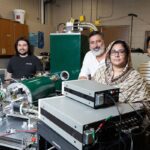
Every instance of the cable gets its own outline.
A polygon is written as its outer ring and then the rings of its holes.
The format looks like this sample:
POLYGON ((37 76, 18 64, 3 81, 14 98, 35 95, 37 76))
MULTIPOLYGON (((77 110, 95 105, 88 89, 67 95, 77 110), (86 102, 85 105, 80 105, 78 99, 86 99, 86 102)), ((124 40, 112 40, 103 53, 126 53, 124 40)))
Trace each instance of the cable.
POLYGON ((139 17, 136 18, 139 19, 142 23, 143 21, 146 25, 150 25, 150 23, 146 21, 139 17))
POLYGON ((96 133, 103 127, 106 122, 112 118, 112 116, 107 117, 102 123, 101 122, 95 132, 96 133))
MULTIPOLYGON (((38 147, 37 143, 31 143, 33 144, 29 144, 28 147, 27 145, 25 149, 28 149, 26 150, 31 149, 32 150, 32 148, 38 149, 38 147)), ((29 142, 33 142, 31 141, 26 141, 29 142)))
POLYGON ((131 140, 131 143, 130 150, 133 150, 133 140, 132 135, 128 134, 131 140))
POLYGON ((122 120, 120 111, 117 104, 114 99, 110 94, 106 94, 113 102, 115 105, 119 114, 120 121, 120 125, 122 125, 122 120))
POLYGON ((150 104, 145 102, 142 103, 146 112, 147 116, 150 122, 150 104))
POLYGON ((130 131, 129 130, 125 132, 122 132, 129 136, 131 142, 130 146, 130 150, 133 150, 133 139, 130 131))
POLYGON ((114 21, 118 20, 116 21, 120 20, 125 19, 123 18, 128 18, 128 16, 120 16, 122 17, 118 17, 113 19, 105 20, 102 21, 104 22, 114 21))
MULTIPOLYGON (((136 113, 140 118, 142 122, 144 119, 144 117, 131 105, 128 101, 128 103, 130 106, 136 113)), ((120 94, 124 97, 125 101, 126 103, 127 101, 127 99, 121 91, 120 94)))
MULTIPOLYGON (((119 140, 120 141, 121 141, 121 136, 122 124, 122 120, 120 111, 117 104, 114 99, 110 94, 106 94, 113 102, 115 105, 119 114, 120 123, 119 130, 119 140)), ((119 142, 119 150, 121 150, 120 145, 120 143, 121 142, 119 142)))
POLYGON ((71 18, 73 17, 72 14, 73 16, 72 4, 72 0, 71 1, 71 18))
MULTIPOLYGON (((144 117, 131 105, 130 102, 128 102, 129 106, 135 111, 133 112, 137 112, 136 113, 139 117, 142 122, 144 119, 144 117)), ((130 150, 133 150, 133 145, 134 147, 133 142, 132 136, 130 131, 129 129, 127 133, 127 131, 123 133, 125 133, 128 134, 131 140, 131 143, 130 150)), ((126 103, 127 101, 127 99, 121 91, 120 93, 120 95, 121 93, 124 98, 126 103)))
POLYGON ((123 136, 120 137, 122 142, 124 146, 123 145, 124 149, 125 150, 126 150, 126 144, 123 138, 121 137, 123 136))
POLYGON ((96 0, 96 19, 98 19, 98 0, 96 0))
POLYGON ((21 132, 32 133, 36 133, 37 131, 37 129, 33 129, 29 130, 16 130, 17 133, 21 132))
POLYGON ((37 131, 37 129, 25 130, 19 130, 13 129, 9 129, 6 133, 2 133, 1 132, 0 137, 4 137, 8 135, 20 133, 36 133, 37 131))
POLYGON ((91 11, 90 18, 90 22, 92 22, 92 0, 91 1, 91 11))
POLYGON ((57 147, 53 146, 52 147, 47 150, 52 150, 56 148, 57 147))
POLYGON ((130 103, 128 103, 133 110, 135 111, 142 121, 144 120, 143 116, 133 107, 130 103))
MULTIPOLYGON (((100 133, 101 130, 107 121, 108 121, 113 117, 111 116, 107 117, 102 123, 101 122, 95 132, 95 136, 97 133, 98 131, 100 133)), ((98 142, 98 135, 96 139, 95 138, 95 143, 100 143, 102 142, 98 142)))
POLYGON ((99 19, 105 18, 109 18, 113 16, 114 10, 114 0, 112 0, 111 7, 112 5, 112 7, 110 15, 106 16, 99 16, 99 19))
POLYGON ((82 1, 81 7, 82 11, 82 16, 83 14, 83 0, 82 1))

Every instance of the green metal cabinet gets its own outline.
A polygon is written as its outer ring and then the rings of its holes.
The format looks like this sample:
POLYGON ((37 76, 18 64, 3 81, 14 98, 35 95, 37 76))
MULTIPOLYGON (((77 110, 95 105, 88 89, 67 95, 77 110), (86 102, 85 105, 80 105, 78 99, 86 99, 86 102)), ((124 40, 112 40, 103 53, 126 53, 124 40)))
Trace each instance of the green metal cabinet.
MULTIPOLYGON (((69 72, 70 75, 69 80, 77 79, 81 68, 83 59, 85 54, 89 48, 88 45, 88 40, 87 36, 81 35, 81 33, 53 33, 51 34, 50 35, 50 71, 51 73, 60 72, 65 70, 69 72)), ((60 90, 61 85, 59 85, 58 87, 60 90)))

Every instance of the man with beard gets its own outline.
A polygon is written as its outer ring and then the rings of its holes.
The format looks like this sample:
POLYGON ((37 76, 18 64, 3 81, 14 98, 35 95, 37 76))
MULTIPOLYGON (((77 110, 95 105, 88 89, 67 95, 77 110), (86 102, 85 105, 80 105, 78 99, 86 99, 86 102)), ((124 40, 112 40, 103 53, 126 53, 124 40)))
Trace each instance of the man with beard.
POLYGON ((84 58, 83 63, 80 74, 79 75, 79 79, 91 79, 95 73, 97 69, 104 65, 105 65, 105 47, 102 33, 101 33, 98 31, 93 31, 89 36, 89 45, 90 51, 87 52, 84 58))
POLYGON ((17 79, 33 77, 36 73, 42 71, 42 66, 40 61, 36 56, 32 55, 31 51, 31 47, 29 41, 26 39, 22 37, 21 37, 16 41, 15 45, 16 55, 11 58, 8 64, 7 68, 6 81, 11 79, 12 78, 17 79))

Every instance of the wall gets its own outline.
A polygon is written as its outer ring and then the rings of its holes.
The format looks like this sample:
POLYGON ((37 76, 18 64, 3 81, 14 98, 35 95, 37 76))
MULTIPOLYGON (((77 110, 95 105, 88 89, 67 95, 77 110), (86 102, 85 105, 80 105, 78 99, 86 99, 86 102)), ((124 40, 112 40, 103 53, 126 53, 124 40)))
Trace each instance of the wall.
MULTIPOLYGON (((128 16, 129 13, 134 13, 138 15, 138 18, 134 18, 133 31, 133 40, 132 47, 135 48, 143 48, 144 46, 145 31, 150 29, 150 25, 149 16, 150 10, 149 8, 150 4, 150 0, 72 0, 72 10, 71 7, 71 0, 51 0, 51 3, 47 5, 46 12, 46 24, 44 25, 43 26, 40 22, 40 0, 0 0, 0 16, 5 18, 12 19, 13 19, 13 15, 12 10, 16 8, 20 8, 26 10, 26 22, 29 26, 30 33, 31 32, 43 31, 45 34, 45 45, 44 50, 48 50, 49 48, 49 38, 48 36, 50 32, 56 32, 57 28, 56 28, 59 23, 64 22, 64 23, 72 17, 75 18, 79 18, 80 15, 85 15, 88 22, 93 21, 97 18, 101 18, 101 24, 104 25, 130 25, 131 23, 131 17, 128 16), (82 1, 83 1, 83 8, 82 5, 82 1), (92 1, 92 5, 91 6, 91 1, 92 1)), ((37 50, 37 55, 40 51, 41 50, 37 50)))
POLYGON ((82 0, 72 0, 72 12, 71 9, 71 0, 56 0, 54 5, 53 3, 52 8, 52 13, 53 31, 56 31, 56 25, 60 23, 61 22, 65 22, 71 18, 71 16, 74 18, 79 18, 83 11, 83 13, 86 17, 86 21, 93 21, 97 18, 100 17, 102 26, 103 25, 130 25, 131 23, 131 17, 127 16, 129 15, 127 14, 134 13, 138 15, 138 17, 133 19, 133 33, 132 48, 144 48, 144 44, 145 32, 146 30, 150 30, 150 20, 149 22, 150 15, 149 17, 150 11, 149 7, 150 5, 150 1, 148 0, 92 0, 92 12, 91 9, 91 0, 83 0, 83 10, 82 7, 82 0))
MULTIPOLYGON (((50 5, 49 3, 46 7, 46 23, 43 25, 40 20, 40 0, 0 0, 0 16, 3 18, 12 19, 14 18, 13 13, 12 11, 17 8, 18 9, 24 9, 26 11, 25 18, 25 22, 29 27, 29 32, 33 32, 42 31, 45 33, 45 45, 44 50, 49 50, 49 34, 51 31, 51 24, 50 26, 51 20, 51 14, 50 5)), ((39 48, 38 50, 37 48, 37 55, 40 51, 39 48)))
MULTIPOLYGON (((49 51, 49 34, 51 31, 51 24, 50 26, 51 20, 51 8, 50 4, 47 4, 46 9, 46 22, 43 26, 43 24, 41 24, 40 15, 40 0, 0 0, 0 17, 3 18, 12 19, 14 18, 13 14, 13 10, 16 9, 23 9, 26 11, 25 18, 25 22, 29 27, 29 32, 35 32, 40 31, 44 32, 45 38, 44 36, 45 41, 45 45, 43 49, 41 49, 35 48, 35 54, 38 55, 42 51, 49 51)), ((6 67, 7 64, 9 59, 2 59, 1 57, 0 63, 0 67, 6 67)))
MULTIPOLYGON (((13 19, 13 15, 12 10, 16 8, 20 8, 26 10, 26 22, 29 26, 29 31, 32 32, 43 31, 45 34, 45 46, 43 50, 35 48, 35 53, 38 55, 42 51, 49 50, 49 32, 56 32, 57 28, 56 28, 59 23, 68 21, 71 17, 75 18, 79 18, 82 14, 86 16, 86 21, 89 22, 93 21, 97 18, 101 18, 101 25, 131 25, 131 17, 128 16, 129 13, 134 13, 138 15, 138 18, 134 18, 133 31, 133 39, 132 48, 144 48, 145 31, 148 30, 150 31, 150 26, 149 15, 150 11, 149 7, 150 5, 150 1, 148 0, 72 0, 72 10, 71 7, 71 0, 51 0, 51 3, 47 5, 46 10, 46 24, 42 25, 40 21, 40 0, 0 0, 0 16, 4 18, 13 19), (83 8, 82 5, 82 1, 83 1, 83 8), (91 6, 91 1, 93 2, 91 6)), ((4 59, 3 63, 2 68, 6 64, 8 60, 4 59)))

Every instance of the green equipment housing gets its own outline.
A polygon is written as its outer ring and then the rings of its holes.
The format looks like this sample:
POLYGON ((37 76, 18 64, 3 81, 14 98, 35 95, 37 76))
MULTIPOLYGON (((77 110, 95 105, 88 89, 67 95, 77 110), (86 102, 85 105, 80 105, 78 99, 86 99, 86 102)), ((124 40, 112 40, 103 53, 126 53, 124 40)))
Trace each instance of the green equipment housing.
POLYGON ((11 97, 10 99, 13 101, 21 100, 26 100, 32 105, 38 106, 38 99, 47 97, 55 93, 55 80, 54 82, 51 78, 51 76, 42 76, 40 77, 35 77, 30 79, 26 79, 19 82, 16 82, 11 84, 7 87, 7 91, 11 97))
MULTIPOLYGON (((81 68, 83 59, 85 54, 89 49, 87 36, 83 35, 80 33, 51 33, 50 36, 50 72, 52 73, 61 72, 65 70, 66 71, 69 73, 69 80, 72 80, 77 79, 81 68)), ((63 81, 58 81, 56 84, 56 88, 57 90, 61 90, 61 82, 63 81)))

